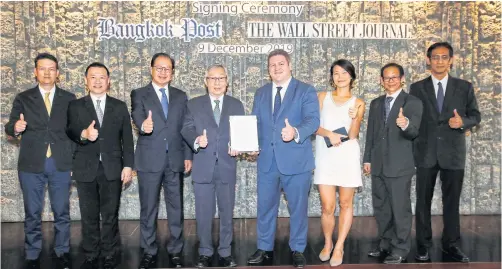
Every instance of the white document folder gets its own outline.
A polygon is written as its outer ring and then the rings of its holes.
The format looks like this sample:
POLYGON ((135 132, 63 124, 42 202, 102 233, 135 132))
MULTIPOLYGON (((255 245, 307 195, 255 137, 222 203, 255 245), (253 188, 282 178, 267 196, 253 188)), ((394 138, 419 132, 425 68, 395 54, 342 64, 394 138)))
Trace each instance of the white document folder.
POLYGON ((244 152, 251 152, 259 150, 258 138, 257 123, 257 119, 255 115, 240 115, 236 116, 229 116, 230 126, 230 145, 232 149, 237 151, 244 152))

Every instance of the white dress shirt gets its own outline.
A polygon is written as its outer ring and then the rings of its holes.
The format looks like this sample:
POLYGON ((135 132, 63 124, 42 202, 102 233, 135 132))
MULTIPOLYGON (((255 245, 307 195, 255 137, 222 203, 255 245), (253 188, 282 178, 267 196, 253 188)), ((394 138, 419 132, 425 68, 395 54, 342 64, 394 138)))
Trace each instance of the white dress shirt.
MULTIPOLYGON (((56 90, 55 84, 50 91, 49 98, 51 106, 52 107, 54 97, 55 93, 55 88, 56 90)), ((48 91, 44 90, 40 85, 38 87, 44 101, 45 101, 45 93, 48 91)))
POLYGON ((448 80, 448 73, 443 79, 439 80, 432 75, 431 76, 435 92, 435 95, 437 99, 438 89, 438 82, 441 82, 443 90, 444 97, 446 95, 446 91, 448 80))
POLYGON ((152 81, 152 84, 159 99, 160 102, 162 99, 162 92, 159 90, 162 88, 166 89, 165 94, 166 92, 167 99, 169 104, 169 85, 164 86, 166 87, 161 87, 156 84, 152 81))
MULTIPOLYGON (((277 92, 277 87, 279 87, 281 86, 282 88, 279 93, 280 93, 281 97, 281 105, 282 107, 282 102, 291 81, 292 77, 290 77, 286 82, 281 85, 279 85, 274 82, 272 82, 272 113, 274 110, 275 99, 277 92)), ((294 139, 298 144, 300 139, 298 131, 296 127, 292 127, 295 129, 295 134, 294 139)))

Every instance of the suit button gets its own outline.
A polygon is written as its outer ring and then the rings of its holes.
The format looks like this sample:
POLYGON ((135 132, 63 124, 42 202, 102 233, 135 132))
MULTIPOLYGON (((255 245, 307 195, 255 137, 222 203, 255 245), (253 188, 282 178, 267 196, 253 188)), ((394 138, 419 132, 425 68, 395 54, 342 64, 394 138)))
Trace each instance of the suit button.
POLYGON ((443 139, 441 138, 443 137, 438 137, 439 140, 443 139))
POLYGON ((97 138, 101 141, 103 141, 105 139, 103 138, 97 138))
POLYGON ((166 138, 164 138, 164 141, 166 141, 166 138))
POLYGON ((274 146, 274 144, 275 143, 271 142, 271 146, 274 146))
POLYGON ((213 155, 216 156, 216 152, 213 152, 213 155))

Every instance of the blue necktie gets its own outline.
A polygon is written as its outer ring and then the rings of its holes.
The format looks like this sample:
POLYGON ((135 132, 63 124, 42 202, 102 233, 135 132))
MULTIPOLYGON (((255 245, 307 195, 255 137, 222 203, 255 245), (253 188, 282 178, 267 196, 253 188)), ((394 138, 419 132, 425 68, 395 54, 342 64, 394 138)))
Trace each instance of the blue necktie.
POLYGON ((274 120, 275 120, 277 116, 281 106, 281 97, 280 92, 282 89, 282 87, 280 86, 278 86, 274 101, 274 109, 273 114, 274 120))
POLYGON ((385 102, 385 122, 386 122, 390 112, 391 108, 390 106, 391 102, 394 98, 395 97, 386 97, 385 102))
POLYGON ((438 82, 438 86, 437 101, 437 109, 440 114, 441 114, 442 109, 444 100, 444 91, 441 82, 438 82))
POLYGON ((168 113, 168 101, 166 93, 166 89, 165 88, 161 88, 160 90, 162 94, 161 103, 165 118, 167 119, 168 113))

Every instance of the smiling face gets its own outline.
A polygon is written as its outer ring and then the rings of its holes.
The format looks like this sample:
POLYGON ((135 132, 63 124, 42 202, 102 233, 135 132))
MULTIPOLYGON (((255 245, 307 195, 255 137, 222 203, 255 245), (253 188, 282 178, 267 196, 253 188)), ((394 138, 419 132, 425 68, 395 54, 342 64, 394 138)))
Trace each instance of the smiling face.
POLYGON ((401 89, 401 83, 404 82, 404 76, 401 76, 398 68, 394 66, 389 66, 383 70, 383 77, 381 77, 381 83, 385 89, 386 93, 390 95, 391 95, 400 89, 401 89))
POLYGON ((453 57, 450 57, 450 53, 448 48, 444 47, 438 47, 431 51, 431 57, 426 59, 428 65, 430 65, 431 69, 431 73, 437 78, 442 79, 448 72, 453 62, 453 57))
POLYGON ((56 62, 53 61, 49 59, 42 59, 38 60, 37 64, 34 70, 34 74, 38 82, 42 88, 51 88, 55 85, 57 78, 59 75, 59 70, 58 70, 56 62))
POLYGON ((290 64, 284 55, 276 55, 269 58, 268 64, 269 74, 271 77, 273 82, 279 85, 283 84, 284 83, 291 77, 292 69, 290 64))
POLYGON ((228 85, 227 76, 227 75, 224 68, 218 67, 214 67, 209 70, 208 69, 207 75, 205 80, 205 84, 207 88, 210 95, 216 98, 218 98, 221 96, 225 94, 228 85))
POLYGON ((343 68, 341 66, 335 65, 333 71, 333 79, 334 85, 336 88, 345 89, 350 88, 350 84, 352 80, 351 75, 343 68))
POLYGON ((172 79, 174 71, 171 59, 168 58, 163 56, 159 56, 159 57, 155 59, 153 66, 151 69, 152 81, 157 85, 161 87, 163 87, 167 86, 172 79))
POLYGON ((89 67, 86 77, 86 84, 90 92, 97 96, 101 96, 105 94, 108 90, 110 82, 110 79, 105 68, 101 67, 91 67, 90 69, 89 67))

